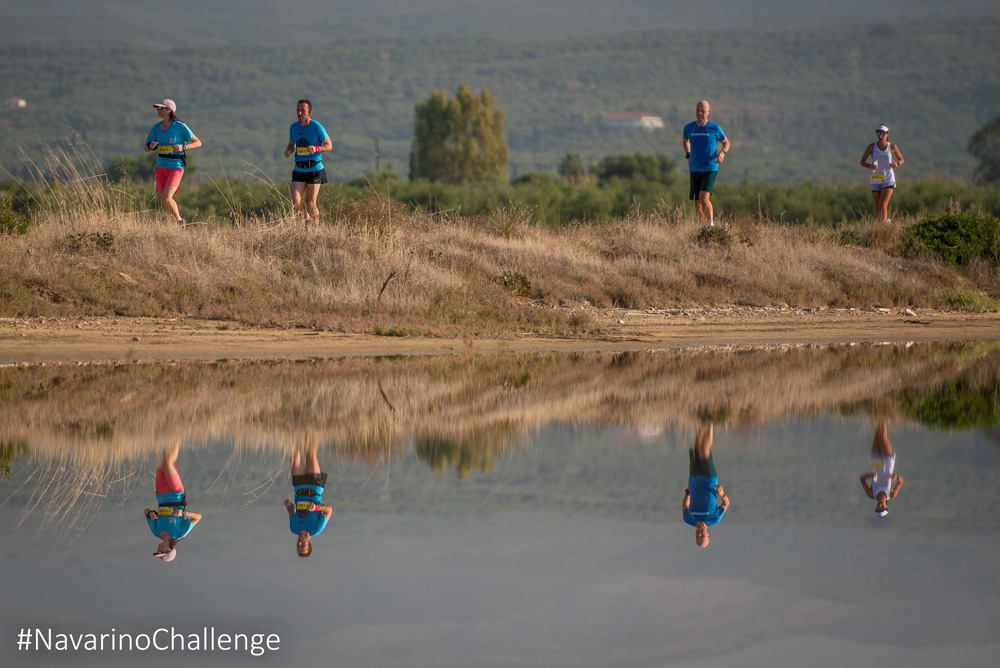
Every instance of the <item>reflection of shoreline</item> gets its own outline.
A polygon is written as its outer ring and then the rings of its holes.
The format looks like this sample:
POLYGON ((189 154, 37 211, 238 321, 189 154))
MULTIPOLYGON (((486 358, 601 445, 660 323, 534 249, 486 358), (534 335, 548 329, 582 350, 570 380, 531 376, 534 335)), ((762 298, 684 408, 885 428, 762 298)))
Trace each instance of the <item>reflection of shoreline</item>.
MULTIPOLYGON (((938 386, 973 397, 978 387, 996 387, 1000 356, 1000 343, 814 346, 740 350, 482 356, 461 358, 394 358, 299 362, 235 362, 215 364, 0 368, 0 382, 7 396, 0 409, 0 441, 27 441, 33 458, 63 458, 68 449, 92 462, 143 458, 169 440, 230 442, 242 450, 288 450, 308 430, 336 455, 375 464, 399 455, 413 441, 453 444, 475 442, 478 434, 503 426, 504 443, 551 423, 591 423, 599 428, 624 427, 650 437, 668 430, 692 430, 699 422, 744 429, 771 421, 829 413, 874 414, 897 421, 924 420, 922 398, 938 386)), ((985 413, 991 412, 987 390, 985 413)))

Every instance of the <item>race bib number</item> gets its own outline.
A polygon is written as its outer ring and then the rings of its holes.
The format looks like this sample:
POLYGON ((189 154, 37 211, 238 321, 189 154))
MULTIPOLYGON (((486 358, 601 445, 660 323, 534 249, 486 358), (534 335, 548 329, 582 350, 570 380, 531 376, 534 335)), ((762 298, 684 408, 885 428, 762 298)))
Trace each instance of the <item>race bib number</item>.
POLYGON ((884 181, 886 177, 886 175, 882 174, 872 174, 871 179, 873 181, 884 181))
POLYGON ((303 510, 308 511, 310 507, 311 503, 309 502, 297 502, 296 505, 296 509, 299 510, 303 510))
POLYGON ((157 146, 159 154, 171 153, 175 152, 172 145, 165 145, 161 144, 157 146))
POLYGON ((884 470, 885 468, 885 462, 872 462, 871 465, 871 469, 874 470, 884 470))
POLYGON ((163 516, 169 516, 173 515, 174 509, 167 507, 160 507, 158 510, 158 515, 163 516))
POLYGON ((310 155, 309 147, 297 147, 296 151, 297 155, 310 155))

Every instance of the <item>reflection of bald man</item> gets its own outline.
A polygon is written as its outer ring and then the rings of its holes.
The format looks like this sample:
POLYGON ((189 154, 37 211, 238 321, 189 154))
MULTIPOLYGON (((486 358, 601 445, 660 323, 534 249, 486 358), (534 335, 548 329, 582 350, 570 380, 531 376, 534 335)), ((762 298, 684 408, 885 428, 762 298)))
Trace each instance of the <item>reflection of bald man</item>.
POLYGON ((719 523, 730 503, 729 499, 719 482, 711 452, 713 437, 713 427, 709 425, 698 429, 693 448, 689 450, 689 481, 682 504, 682 514, 684 522, 695 527, 696 543, 701 547, 708 547, 710 536, 707 527, 719 523))

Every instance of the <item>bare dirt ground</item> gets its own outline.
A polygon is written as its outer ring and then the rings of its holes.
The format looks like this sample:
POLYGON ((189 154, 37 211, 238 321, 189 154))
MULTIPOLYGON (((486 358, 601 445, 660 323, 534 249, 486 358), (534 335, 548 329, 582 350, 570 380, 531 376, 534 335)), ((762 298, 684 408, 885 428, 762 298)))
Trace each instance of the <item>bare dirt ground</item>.
POLYGON ((636 311, 585 308, 596 333, 558 338, 524 335, 503 339, 470 337, 462 339, 422 337, 391 337, 300 329, 256 329, 225 322, 186 318, 0 318, 0 364, 73 363, 139 361, 246 359, 292 359, 411 354, 465 354, 474 353, 669 349, 696 346, 1000 340, 1000 313, 965 313, 919 309, 772 309, 735 307, 636 311))

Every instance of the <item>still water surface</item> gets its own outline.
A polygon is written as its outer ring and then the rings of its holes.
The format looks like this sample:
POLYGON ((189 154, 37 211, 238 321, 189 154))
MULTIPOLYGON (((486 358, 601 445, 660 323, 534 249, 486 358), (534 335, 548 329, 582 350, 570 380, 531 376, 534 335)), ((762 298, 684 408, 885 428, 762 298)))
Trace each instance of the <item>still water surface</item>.
POLYGON ((996 567, 1000 544, 999 350, 991 344, 706 351, 651 354, 340 361, 293 364, 10 368, 2 371, 3 480, 0 495, 0 554, 5 572, 0 645, 4 665, 251 665, 416 666, 840 666, 872 661, 891 666, 936 666, 961 660, 990 665, 999 660, 1000 581, 996 567), (283 500, 291 497, 289 456, 312 442, 328 481, 321 500, 334 511, 308 559, 299 558, 283 500), (142 515, 155 501, 154 472, 175 444, 189 509, 202 515, 169 564, 151 556, 158 544, 142 515), (731 504, 703 550, 681 515, 691 447, 711 424, 713 461, 731 504), (18 650, 18 631, 35 627, 65 634, 178 634, 190 648, 169 652, 103 651, 18 650), (861 485, 878 425, 885 423, 903 485, 882 519, 861 485), (249 651, 201 650, 209 634, 278 636, 277 649, 254 658, 249 651))

